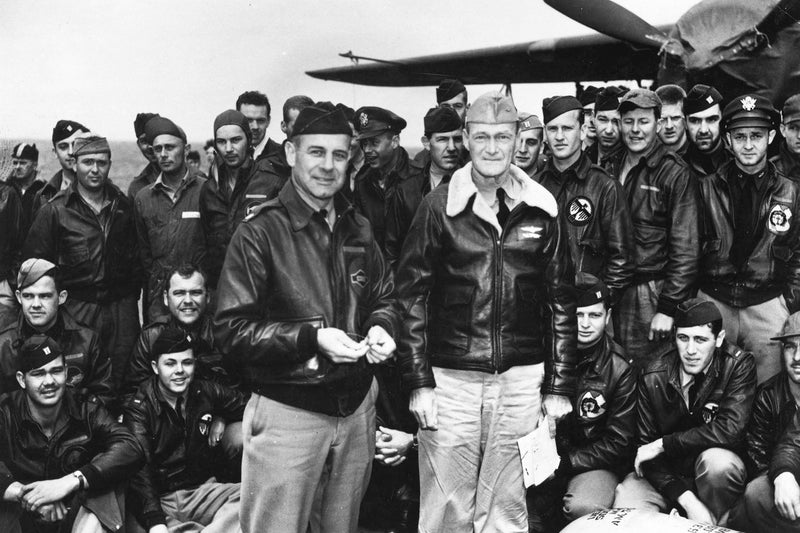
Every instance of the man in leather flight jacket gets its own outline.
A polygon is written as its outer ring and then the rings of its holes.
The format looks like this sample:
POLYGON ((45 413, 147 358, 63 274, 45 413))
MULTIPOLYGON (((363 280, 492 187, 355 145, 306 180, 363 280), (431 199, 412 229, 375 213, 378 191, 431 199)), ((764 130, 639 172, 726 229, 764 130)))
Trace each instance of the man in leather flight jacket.
POLYGON ((527 531, 525 491, 516 439, 534 430, 541 415, 542 393, 545 411, 556 420, 571 410, 570 398, 574 390, 575 344, 574 295, 569 288, 575 280, 565 231, 554 197, 511 163, 518 135, 517 112, 511 98, 489 92, 473 103, 468 112, 466 131, 472 162, 455 173, 448 184, 429 193, 421 203, 404 245, 398 270, 398 293, 406 311, 400 356, 400 368, 404 387, 411 391, 410 408, 419 422, 421 494, 420 531, 527 531))
POLYGON ((774 163, 779 173, 794 181, 800 181, 800 94, 796 94, 786 100, 782 109, 780 129, 782 135, 784 139, 781 143, 779 151, 770 161, 774 163))
POLYGON ((787 451, 785 444, 796 440, 798 425, 793 420, 797 412, 797 403, 800 398, 800 311, 788 318, 779 336, 774 339, 782 343, 782 370, 760 386, 757 392, 747 434, 745 459, 751 481, 747 485, 744 496, 732 511, 729 523, 730 527, 743 531, 800 532, 800 516, 796 513, 800 508, 800 486, 796 477, 800 471, 793 468, 782 468, 779 464, 798 460, 798 454, 795 450, 788 453, 795 458, 778 456, 787 451), (779 477, 783 473, 790 474, 779 477))
POLYGON ((285 144, 293 175, 276 199, 261 205, 237 230, 231 242, 220 280, 214 330, 218 345, 233 363, 240 366, 252 394, 243 421, 244 443, 241 524, 245 533, 268 531, 306 532, 312 507, 322 510, 318 520, 322 531, 354 531, 357 526, 358 509, 368 480, 375 442, 375 400, 377 392, 371 365, 392 356, 395 348, 391 335, 399 328, 392 275, 374 239, 370 224, 338 193, 343 185, 352 133, 342 109, 326 110, 317 105, 304 108, 295 122, 293 139, 285 144))
POLYGON ((0 397, 0 490, 4 500, 0 506, 0 531, 14 533, 33 531, 44 533, 60 531, 77 531, 92 533, 120 530, 124 522, 121 485, 143 465, 143 452, 133 435, 107 412, 95 397, 78 402, 65 385, 67 372, 64 357, 57 343, 45 335, 34 335, 22 346, 17 377, 21 389, 0 397))
POLYGON ((638 378, 637 429, 639 446, 634 463, 634 469, 617 488, 615 507, 649 508, 663 512, 677 506, 689 519, 715 525, 724 517, 744 491, 746 480, 746 469, 742 459, 745 437, 756 387, 753 355, 726 341, 721 314, 712 302, 694 298, 679 305, 675 317, 675 346, 665 347, 638 378))
POLYGON ((790 313, 800 309, 800 221, 796 218, 800 212, 800 185, 777 173, 767 158, 768 143, 774 137, 778 114, 766 98, 756 95, 743 95, 732 100, 724 109, 722 119, 735 159, 719 169, 715 175, 699 180, 702 198, 703 253, 701 259, 698 296, 713 301, 722 313, 729 340, 755 353, 759 384, 780 371, 781 344, 772 340, 779 332, 790 313))
POLYGON ((544 170, 533 177, 555 197, 562 215, 566 222, 571 255, 576 272, 587 272, 602 279, 610 292, 610 302, 613 306, 631 281, 634 273, 632 224, 627 203, 621 186, 606 174, 602 168, 592 165, 585 153, 581 151, 581 128, 583 109, 579 100, 569 95, 547 99, 543 107, 545 137, 552 152, 544 170))
POLYGON ((636 267, 633 282, 624 292, 615 309, 614 320, 615 336, 639 369, 644 368, 671 333, 675 306, 691 296, 696 279, 700 247, 698 224, 699 195, 696 180, 691 179, 689 170, 682 158, 667 148, 657 137, 662 124, 660 116, 661 100, 650 90, 634 89, 620 98, 621 133, 625 151, 619 153, 615 159, 606 161, 608 171, 621 182, 627 199, 633 224, 636 267))

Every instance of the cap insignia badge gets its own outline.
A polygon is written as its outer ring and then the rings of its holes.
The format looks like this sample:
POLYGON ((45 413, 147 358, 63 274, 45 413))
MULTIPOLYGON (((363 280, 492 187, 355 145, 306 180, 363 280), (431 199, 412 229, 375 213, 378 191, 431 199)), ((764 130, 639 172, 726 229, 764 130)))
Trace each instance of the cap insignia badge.
POLYGON ((756 100, 752 97, 751 96, 747 96, 741 100, 742 106, 742 108, 746 111, 751 111, 755 108, 756 104, 756 100))
POLYGON ((359 117, 360 125, 365 128, 368 124, 369 120, 367 113, 362 112, 359 117))

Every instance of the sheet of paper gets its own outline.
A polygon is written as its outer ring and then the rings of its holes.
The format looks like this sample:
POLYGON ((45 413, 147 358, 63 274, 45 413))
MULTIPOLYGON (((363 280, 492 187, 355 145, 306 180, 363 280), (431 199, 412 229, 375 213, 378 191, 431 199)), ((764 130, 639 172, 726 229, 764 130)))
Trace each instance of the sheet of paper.
POLYGON ((550 436, 548 417, 545 416, 539 423, 536 429, 516 441, 519 448, 523 471, 525 486, 528 487, 541 484, 555 472, 560 462, 560 458, 557 452, 555 439, 550 436))

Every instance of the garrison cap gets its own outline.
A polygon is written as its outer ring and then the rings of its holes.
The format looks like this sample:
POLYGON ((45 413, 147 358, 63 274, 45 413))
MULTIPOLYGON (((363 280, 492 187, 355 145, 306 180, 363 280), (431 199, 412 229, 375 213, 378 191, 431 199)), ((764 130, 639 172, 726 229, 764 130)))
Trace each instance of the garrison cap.
POLYGON ((437 108, 429 109, 424 118, 424 130, 426 137, 430 137, 430 134, 437 133, 454 131, 455 130, 461 130, 463 125, 459 116, 452 108, 437 108))
POLYGON ((29 258, 23 262, 19 269, 17 277, 17 289, 21 290, 30 286, 37 282, 41 278, 57 268, 55 264, 44 259, 38 258, 29 258))
POLYGON ((545 125, 559 116, 567 112, 576 110, 583 111, 583 106, 577 98, 572 96, 555 96, 543 99, 543 121, 545 125))
POLYGON ((145 126, 145 131, 147 142, 153 144, 154 140, 160 135, 171 135, 179 138, 185 142, 187 141, 185 133, 178 125, 168 118, 157 115, 148 120, 145 126))
POLYGON ((161 332, 153 344, 151 352, 151 356, 152 360, 157 361, 160 356, 164 354, 177 353, 185 351, 194 347, 195 341, 193 336, 178 328, 168 327, 161 332))
POLYGON ((336 107, 342 110, 348 122, 353 123, 355 122, 355 110, 352 108, 342 103, 336 103, 336 107))
POLYGON ((717 306, 712 302, 696 298, 691 298, 678 305, 674 317, 674 327, 690 327, 704 325, 711 323, 718 320, 722 320, 722 316, 717 306))
POLYGON ((602 302, 608 305, 609 297, 609 291, 606 285, 594 275, 583 272, 577 272, 574 290, 576 298, 576 307, 587 307, 602 302))
POLYGON ((232 125, 237 126, 242 129, 250 145, 252 135, 247 118, 240 112, 232 109, 229 109, 219 114, 214 120, 213 129, 214 138, 216 138, 216 134, 219 128, 228 125, 232 125))
POLYGON ((54 145, 78 132, 89 132, 89 129, 77 122, 69 120, 59 120, 53 129, 52 136, 52 141, 54 145))
POLYGON ((22 159, 29 160, 34 162, 38 162, 39 152, 35 144, 23 143, 18 143, 14 148, 12 152, 12 157, 18 159, 22 159))
POLYGON ((800 120, 800 94, 796 94, 786 100, 782 109, 782 121, 785 125, 795 121, 800 120))
POLYGON ((786 320, 784 324, 780 335, 771 338, 770 340, 783 340, 789 337, 796 336, 800 336, 800 311, 798 311, 789 316, 786 320))
POLYGON ((352 130, 343 110, 335 106, 329 102, 320 102, 302 109, 296 118, 293 130, 293 137, 306 134, 342 134, 352 136, 352 130))
POLYGON ((134 121, 134 127, 135 135, 137 139, 145 133, 145 126, 149 120, 159 115, 156 113, 150 113, 145 112, 141 113, 138 113, 134 121))
POLYGON ((451 99, 466 91, 464 84, 460 80, 454 79, 446 79, 441 81, 436 90, 436 99, 438 104, 451 99))
POLYGON ((696 84, 688 92, 684 101, 683 107, 685 115, 689 115, 707 110, 715 105, 721 105, 722 97, 718 90, 711 86, 703 84, 696 84))
POLYGON ((105 137, 87 133, 76 138, 74 142, 73 154, 76 159, 82 155, 100 153, 104 153, 111 154, 109 143, 105 137))
POLYGON ((356 117, 355 125, 359 140, 374 137, 385 132, 390 132, 398 134, 406 127, 407 123, 404 119, 400 117, 391 111, 383 108, 372 106, 360 107, 355 113, 356 117))
POLYGON ((499 92, 490 92, 480 96, 470 107, 467 111, 465 118, 466 125, 471 122, 491 124, 510 123, 517 123, 518 113, 512 98, 499 92))
POLYGON ((526 131, 536 129, 543 129, 543 125, 541 121, 538 116, 527 112, 518 112, 518 120, 520 124, 520 131, 526 131))
POLYGON ((613 111, 618 109, 621 96, 628 92, 627 88, 613 86, 609 86, 600 90, 596 95, 594 112, 605 111, 613 111))
POLYGON ((620 103, 618 109, 621 114, 636 108, 647 109, 656 109, 660 110, 662 106, 662 102, 655 92, 646 89, 636 88, 623 95, 620 99, 620 103))
POLYGON ((582 107, 587 107, 587 106, 595 104, 597 95, 602 89, 594 86, 590 85, 583 90, 578 98, 582 107))
POLYGON ((745 94, 734 99, 725 106, 722 115, 722 125, 726 131, 743 127, 756 127, 775 128, 779 122, 780 118, 779 112, 775 109, 770 101, 766 98, 757 94, 745 94))
POLYGON ((62 355, 62 351, 57 342, 49 336, 41 334, 35 334, 24 341, 19 350, 17 361, 17 369, 24 374, 47 364, 62 355))

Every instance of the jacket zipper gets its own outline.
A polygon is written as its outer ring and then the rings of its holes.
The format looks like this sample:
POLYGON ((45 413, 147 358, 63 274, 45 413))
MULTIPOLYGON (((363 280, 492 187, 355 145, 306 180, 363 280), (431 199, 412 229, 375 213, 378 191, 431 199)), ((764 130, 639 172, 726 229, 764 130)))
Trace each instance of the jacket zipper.
MULTIPOLYGON (((493 338, 494 348, 492 358, 493 370, 496 374, 499 370, 502 353, 502 337, 500 333, 501 324, 500 315, 502 310, 503 268, 503 239, 501 234, 493 227, 495 238, 495 276, 493 301, 493 323, 493 338)), ((505 226, 508 227, 511 216, 510 212, 505 226)))

